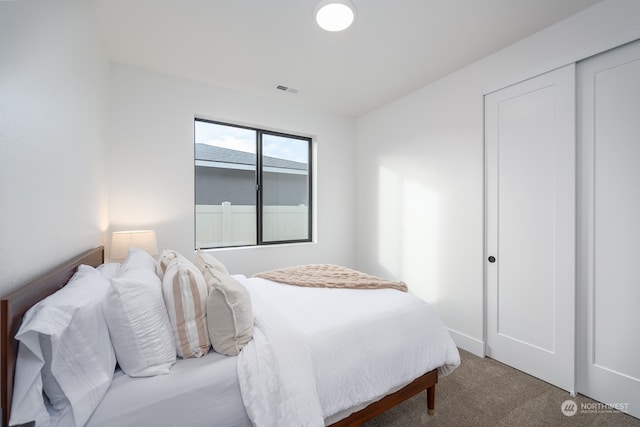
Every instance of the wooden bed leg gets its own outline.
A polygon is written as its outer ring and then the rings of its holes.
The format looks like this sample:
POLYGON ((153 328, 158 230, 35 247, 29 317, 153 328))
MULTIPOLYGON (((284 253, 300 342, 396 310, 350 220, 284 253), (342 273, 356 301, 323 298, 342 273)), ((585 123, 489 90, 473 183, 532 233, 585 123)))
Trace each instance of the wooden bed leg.
POLYGON ((427 397, 428 415, 434 415, 435 405, 435 384, 428 388, 427 389, 427 397))

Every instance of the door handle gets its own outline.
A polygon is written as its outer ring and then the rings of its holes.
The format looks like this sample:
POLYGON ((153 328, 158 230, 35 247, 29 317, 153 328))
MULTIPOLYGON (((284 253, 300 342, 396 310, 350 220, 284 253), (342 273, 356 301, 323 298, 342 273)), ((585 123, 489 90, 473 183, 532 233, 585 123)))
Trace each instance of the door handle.
POLYGON ((496 259, 494 256, 490 256, 489 255, 488 260, 490 263, 495 263, 496 259))

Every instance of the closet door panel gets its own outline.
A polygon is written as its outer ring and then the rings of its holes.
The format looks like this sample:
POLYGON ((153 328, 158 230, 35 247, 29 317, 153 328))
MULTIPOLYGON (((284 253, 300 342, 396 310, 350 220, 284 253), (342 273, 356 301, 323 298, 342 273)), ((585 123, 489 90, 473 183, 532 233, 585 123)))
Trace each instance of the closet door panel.
MULTIPOLYGON (((640 59, 636 61, 601 72, 596 76, 595 93, 597 110, 595 114, 595 158, 596 162, 595 197, 595 235, 596 249, 594 287, 595 349, 595 363, 640 379, 640 353, 637 346, 630 352, 619 351, 618 343, 625 341, 628 336, 624 323, 640 325, 640 234, 640 59)), ((639 338, 631 342, 640 343, 639 338)))
POLYGON ((578 67, 578 90, 581 179, 579 220, 580 230, 578 245, 583 248, 579 258, 579 312, 580 326, 578 346, 578 391, 602 402, 628 404, 628 411, 640 417, 640 341, 637 330, 640 325, 640 41, 585 60, 578 67))
POLYGON ((575 67, 570 65, 492 93, 485 97, 486 221, 487 355, 567 390, 574 391, 575 268, 575 67))

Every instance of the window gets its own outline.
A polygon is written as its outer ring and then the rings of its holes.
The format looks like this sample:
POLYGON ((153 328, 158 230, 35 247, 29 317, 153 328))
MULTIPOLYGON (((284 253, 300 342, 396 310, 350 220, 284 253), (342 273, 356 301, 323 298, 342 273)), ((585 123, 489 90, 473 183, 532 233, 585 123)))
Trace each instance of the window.
POLYGON ((230 247, 311 241, 311 139, 304 137, 199 119, 195 119, 195 226, 196 246, 202 248, 230 247))

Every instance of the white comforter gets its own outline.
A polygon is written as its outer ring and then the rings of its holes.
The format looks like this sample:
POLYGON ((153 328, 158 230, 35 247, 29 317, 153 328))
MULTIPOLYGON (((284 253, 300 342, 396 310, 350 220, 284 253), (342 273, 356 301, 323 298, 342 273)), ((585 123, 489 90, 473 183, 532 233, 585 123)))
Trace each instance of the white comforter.
POLYGON ((263 279, 234 276, 246 286, 251 294, 255 319, 254 338, 240 353, 237 364, 238 377, 245 407, 253 424, 260 427, 321 426, 347 416, 350 408, 359 408, 401 387, 434 368, 438 368, 440 376, 448 375, 460 362, 458 351, 440 319, 429 304, 411 294, 391 289, 366 290, 305 288, 271 282, 263 279))

